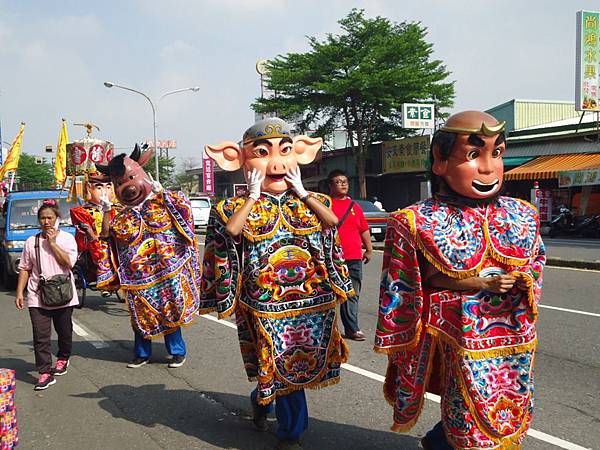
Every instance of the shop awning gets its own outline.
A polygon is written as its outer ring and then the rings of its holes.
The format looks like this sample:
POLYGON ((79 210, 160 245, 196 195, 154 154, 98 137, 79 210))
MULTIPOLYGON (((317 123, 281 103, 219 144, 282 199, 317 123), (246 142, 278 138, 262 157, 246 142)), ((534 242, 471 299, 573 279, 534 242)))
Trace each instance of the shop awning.
POLYGON ((506 172, 504 176, 504 180, 534 180, 558 178, 561 171, 571 171, 600 168, 600 153, 594 153, 592 154, 571 154, 547 156, 542 156, 506 172))

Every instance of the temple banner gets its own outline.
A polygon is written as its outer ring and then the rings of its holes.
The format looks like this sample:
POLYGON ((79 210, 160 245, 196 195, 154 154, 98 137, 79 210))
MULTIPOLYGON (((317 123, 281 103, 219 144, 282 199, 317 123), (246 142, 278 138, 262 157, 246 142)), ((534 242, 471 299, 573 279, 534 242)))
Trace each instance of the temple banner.
POLYGON ((112 159, 114 152, 114 146, 111 142, 102 140, 86 138, 67 144, 67 176, 75 176, 84 175, 87 173, 96 171, 95 164, 106 165, 112 159))

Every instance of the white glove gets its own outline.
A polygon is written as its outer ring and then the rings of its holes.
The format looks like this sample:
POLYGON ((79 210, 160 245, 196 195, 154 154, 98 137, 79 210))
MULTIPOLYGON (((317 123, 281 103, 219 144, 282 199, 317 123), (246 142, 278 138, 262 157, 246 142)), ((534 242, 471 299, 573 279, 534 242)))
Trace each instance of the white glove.
POLYGON ((286 174, 285 179, 291 186, 300 199, 304 199, 308 194, 304 187, 302 182, 300 168, 296 167, 297 168, 291 168, 286 174))
POLYGON ((162 185, 159 181, 155 181, 150 173, 148 173, 151 183, 151 189, 154 194, 159 194, 163 189, 162 185))
POLYGON ((112 208, 113 205, 108 196, 105 192, 102 197, 100 199, 100 206, 102 213, 111 212, 112 208))
POLYGON ((262 183, 266 177, 262 175, 261 170, 253 169, 252 172, 248 171, 247 176, 248 189, 249 193, 249 197, 254 199, 256 202, 259 198, 261 193, 262 183))

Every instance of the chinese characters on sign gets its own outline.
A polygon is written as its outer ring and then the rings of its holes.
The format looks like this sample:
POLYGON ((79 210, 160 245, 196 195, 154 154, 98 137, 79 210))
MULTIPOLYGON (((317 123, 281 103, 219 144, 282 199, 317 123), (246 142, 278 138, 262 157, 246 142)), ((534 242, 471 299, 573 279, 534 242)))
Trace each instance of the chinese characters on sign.
POLYGON ((403 128, 430 129, 435 128, 434 105, 432 104, 417 104, 407 103, 402 105, 402 124, 403 128))
POLYGON ((112 159, 114 151, 114 147, 111 142, 94 139, 85 138, 82 140, 78 140, 71 143, 67 144, 66 149, 67 155, 66 174, 69 176, 85 175, 91 171, 95 171, 95 164, 106 165, 112 159))
POLYGON ((385 141, 382 144, 383 160, 383 173, 422 172, 428 170, 429 162, 430 134, 423 136, 413 137, 392 141, 385 141))
POLYGON ((203 191, 210 194, 214 194, 214 161, 209 158, 203 158, 203 191))
POLYGON ((600 12, 578 11, 577 16, 576 79, 576 110, 581 111, 600 111, 600 97, 599 93, 600 83, 600 12))
POLYGON ((546 222, 551 221, 552 217, 552 191, 549 190, 533 189, 531 191, 531 203, 537 207, 539 212, 540 222, 546 222))
MULTIPOLYGON (((173 149, 177 148, 177 144, 176 140, 157 140, 157 148, 162 149, 173 149)), ((153 148, 153 141, 150 139, 144 142, 149 148, 153 148)))
POLYGON ((574 186, 595 185, 600 185, 600 169, 587 169, 589 170, 570 171, 564 172, 560 172, 559 177, 559 188, 574 186))

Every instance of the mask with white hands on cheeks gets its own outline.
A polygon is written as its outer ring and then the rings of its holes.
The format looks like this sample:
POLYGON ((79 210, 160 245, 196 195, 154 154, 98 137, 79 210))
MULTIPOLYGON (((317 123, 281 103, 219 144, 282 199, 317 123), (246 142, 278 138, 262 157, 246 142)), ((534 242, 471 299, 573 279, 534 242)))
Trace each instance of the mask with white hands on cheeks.
POLYGON ((281 193, 291 188, 302 198, 308 195, 302 184, 299 165, 311 163, 315 158, 322 145, 322 139, 309 137, 303 135, 292 137, 290 125, 278 118, 268 118, 258 122, 247 130, 244 134, 241 145, 228 141, 215 145, 205 145, 205 153, 216 162, 223 170, 232 171, 243 169, 248 183, 249 196, 257 200, 261 192, 281 193))

